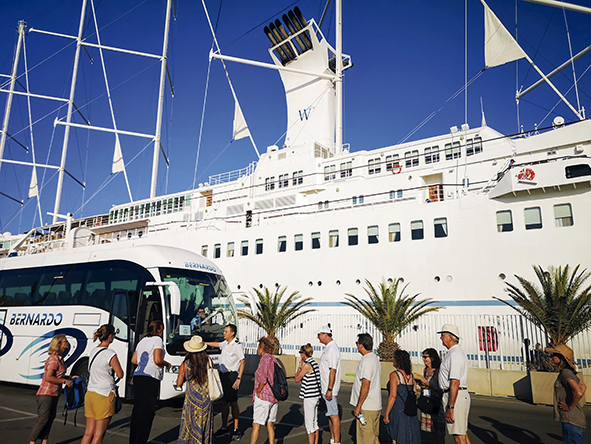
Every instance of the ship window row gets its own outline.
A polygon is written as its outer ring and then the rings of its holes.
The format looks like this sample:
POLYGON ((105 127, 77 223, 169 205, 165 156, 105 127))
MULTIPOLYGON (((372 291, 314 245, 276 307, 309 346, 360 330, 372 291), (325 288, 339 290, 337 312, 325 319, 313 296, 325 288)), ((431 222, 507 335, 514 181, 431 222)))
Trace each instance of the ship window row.
POLYGON ((132 205, 126 208, 116 209, 109 212, 109 223, 118 223, 130 221, 167 214, 175 213, 184 211, 190 205, 190 196, 179 196, 181 197, 169 198, 138 205, 132 205))
MULTIPOLYGON (((237 251, 237 244, 233 241, 226 243, 225 257, 244 256, 249 256, 249 240, 242 240, 237 251)), ((421 240, 425 238, 425 224, 423 220, 414 220, 410 222, 408 233, 411 240, 421 240)), ((448 226, 446 216, 433 219, 433 238, 444 238, 448 236, 448 226)), ((388 224, 386 242, 401 242, 403 234, 401 223, 396 222, 388 224)), ((360 244, 360 230, 357 226, 345 230, 344 241, 349 246, 355 246, 360 244)), ((380 244, 380 227, 376 225, 371 225, 366 227, 366 241, 368 245, 380 244)), ((328 231, 327 247, 332 248, 340 247, 341 242, 341 232, 337 229, 328 231)), ((320 249, 323 244, 321 231, 310 232, 309 247, 313 250, 320 249)), ((305 237, 303 233, 293 235, 293 251, 301 251, 305 249, 305 237)), ((288 251, 288 239, 287 235, 280 235, 277 241, 277 252, 283 253, 288 251)), ((263 254, 264 239, 260 238, 255 240, 254 247, 254 254, 259 255, 263 254)), ((222 243, 215 243, 213 249, 213 258, 218 259, 222 257, 222 243)), ((208 245, 201 245, 201 255, 208 258, 209 250, 208 245)))
MULTIPOLYGON (((274 190, 277 184, 277 188, 288 188, 290 180, 290 175, 287 173, 279 175, 277 181, 275 176, 272 176, 265 178, 265 191, 270 191, 274 190)), ((294 186, 303 184, 303 170, 299 170, 292 173, 292 185, 294 186)))
MULTIPOLYGON (((397 153, 392 155, 387 155, 384 162, 379 157, 367 160, 368 174, 373 175, 382 173, 383 166, 385 165, 385 172, 393 172, 395 167, 401 167, 400 157, 397 153)), ((444 148, 445 160, 452 160, 461 158, 462 154, 462 147, 460 141, 445 144, 444 148)), ((481 136, 467 139, 465 146, 466 152, 466 156, 470 156, 484 152, 483 151, 481 136)), ((437 163, 441 160, 439 146, 436 145, 424 148, 423 155, 425 164, 430 164, 437 163)), ((419 167, 421 156, 419 150, 411 150, 404 153, 404 164, 405 168, 419 167)), ((325 174, 325 180, 329 180, 325 174)))
MULTIPOLYGON (((563 204, 557 204, 553 206, 554 219, 556 227, 566 227, 575 225, 571 203, 565 203, 563 204)), ((536 206, 524 208, 524 226, 526 230, 533 230, 543 228, 542 215, 541 207, 536 206)), ((514 230, 514 224, 512 210, 501 210, 496 212, 497 226, 497 232, 510 232, 514 230)))

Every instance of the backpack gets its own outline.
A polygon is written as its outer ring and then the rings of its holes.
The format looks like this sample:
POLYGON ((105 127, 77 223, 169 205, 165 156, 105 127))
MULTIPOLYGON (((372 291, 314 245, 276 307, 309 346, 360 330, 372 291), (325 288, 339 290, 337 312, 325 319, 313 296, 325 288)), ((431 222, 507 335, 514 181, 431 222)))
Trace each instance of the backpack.
POLYGON ((72 410, 76 410, 74 418, 74 425, 77 426, 76 422, 76 418, 77 414, 79 408, 84 406, 84 401, 86 390, 86 381, 82 378, 77 377, 71 379, 72 383, 73 383, 71 387, 66 386, 64 390, 65 398, 65 403, 64 410, 62 414, 64 418, 64 425, 66 424, 68 411, 72 410))
POLYGON ((285 401, 288 397, 288 388, 286 376, 284 371, 276 361, 274 363, 274 373, 273 384, 271 384, 267 378, 267 382, 271 388, 274 396, 277 401, 285 401))
MULTIPOLYGON (((413 389, 409 389, 404 378, 400 381, 403 381, 405 386, 407 390, 407 398, 405 402, 404 409, 404 414, 410 417, 414 417, 417 416, 417 401, 416 394, 414 390, 414 377, 412 377, 413 389)), ((398 371, 398 376, 400 380, 400 374, 398 371)))

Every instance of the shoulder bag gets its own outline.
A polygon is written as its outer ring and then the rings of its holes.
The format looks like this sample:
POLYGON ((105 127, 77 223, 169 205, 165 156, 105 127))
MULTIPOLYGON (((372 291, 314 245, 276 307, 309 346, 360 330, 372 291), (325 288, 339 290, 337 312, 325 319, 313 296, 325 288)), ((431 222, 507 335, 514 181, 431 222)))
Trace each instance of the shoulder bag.
POLYGON ((216 401, 223 397, 224 393, 218 370, 213 368, 213 364, 210 357, 209 361, 208 372, 207 370, 208 375, 209 391, 210 398, 212 402, 216 401))

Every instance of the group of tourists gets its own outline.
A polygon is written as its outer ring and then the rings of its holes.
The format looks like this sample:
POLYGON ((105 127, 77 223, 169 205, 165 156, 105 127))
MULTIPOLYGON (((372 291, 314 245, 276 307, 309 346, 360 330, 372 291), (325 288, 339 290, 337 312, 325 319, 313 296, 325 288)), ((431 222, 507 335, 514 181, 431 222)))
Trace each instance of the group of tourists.
MULTIPOLYGON (((468 360, 459 343, 461 337, 457 325, 445 324, 438 333, 447 353, 442 361, 435 348, 428 348, 421 354, 425 365, 422 376, 413 374, 409 352, 399 349, 395 351, 387 386, 388 396, 382 421, 393 444, 417 444, 421 442, 420 430, 430 433, 432 444, 444 444, 446 433, 452 435, 456 443, 470 443, 467 432, 471 399, 468 390, 468 360)), ((204 342, 200 336, 194 336, 183 344, 187 355, 179 370, 177 386, 187 385, 181 420, 178 442, 184 444, 210 444, 215 437, 231 435, 232 440, 240 440, 244 434, 239 428, 238 393, 245 367, 244 347, 236 338, 237 326, 230 324, 224 328, 224 342, 204 342), (221 382, 223 393, 221 400, 221 428, 213 434, 213 403, 209 393, 212 376, 221 382), (205 351, 208 346, 220 348, 221 352, 218 369, 214 371, 213 362, 205 351), (228 427, 231 410, 233 428, 228 427)), ((319 444, 318 416, 321 402, 325 404, 332 444, 341 444, 338 396, 341 383, 341 355, 329 325, 325 325, 315 333, 324 348, 318 364, 314 359, 312 345, 308 343, 299 348, 300 360, 295 375, 295 381, 301 384, 299 396, 303 403, 304 421, 309 444, 319 444)), ((115 352, 108 349, 115 336, 115 327, 106 323, 95 332, 94 340, 100 342, 89 354, 89 377, 84 406, 86 423, 82 444, 100 444, 115 412, 118 380, 123 378, 123 370, 115 352)), ((172 366, 166 361, 162 337, 165 325, 160 321, 153 321, 133 354, 132 363, 137 366, 132 379, 134 403, 130 427, 130 444, 144 444, 148 441, 155 413, 159 387, 165 367, 172 366)), ((368 333, 358 334, 356 346, 362 357, 358 365, 350 396, 354 416, 359 420, 356 427, 356 444, 379 444, 380 421, 382 417, 381 364, 373 349, 373 339, 368 333)), ((554 387, 554 416, 562 425, 564 442, 570 444, 584 444, 585 416, 579 404, 587 388, 577 376, 572 350, 566 344, 546 349, 560 372, 554 387)), ((66 336, 62 334, 53 337, 49 346, 41 385, 37 393, 38 421, 30 435, 30 443, 47 444, 62 386, 71 387, 76 376, 67 376, 63 355, 70 348, 66 336)), ((261 337, 257 349, 260 360, 254 376, 252 430, 250 444, 257 444, 262 426, 266 427, 269 443, 274 443, 278 403, 273 387, 276 361, 272 354, 273 342, 267 337, 261 337)))

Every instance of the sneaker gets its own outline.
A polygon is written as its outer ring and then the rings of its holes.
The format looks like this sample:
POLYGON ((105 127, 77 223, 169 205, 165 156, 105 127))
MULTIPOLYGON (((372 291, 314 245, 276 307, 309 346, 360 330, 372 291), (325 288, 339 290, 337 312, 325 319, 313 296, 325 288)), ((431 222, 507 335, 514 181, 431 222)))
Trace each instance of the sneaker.
POLYGON ((243 436, 243 432, 242 432, 239 430, 235 430, 232 435, 232 440, 236 441, 240 440, 243 436))
POLYGON ((228 428, 221 427, 218 431, 217 430, 214 434, 215 437, 219 437, 224 436, 230 433, 228 429, 228 428))

